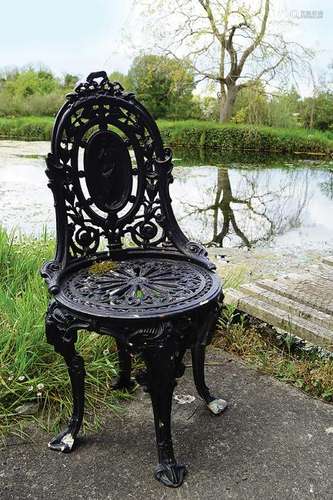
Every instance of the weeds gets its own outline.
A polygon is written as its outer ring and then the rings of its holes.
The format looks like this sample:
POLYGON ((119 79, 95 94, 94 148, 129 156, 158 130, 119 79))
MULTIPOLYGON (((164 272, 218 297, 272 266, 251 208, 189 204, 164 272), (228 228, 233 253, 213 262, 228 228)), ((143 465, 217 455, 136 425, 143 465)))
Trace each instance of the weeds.
MULTIPOLYGON (((34 420, 49 430, 58 428, 60 417, 69 418, 71 407, 71 390, 66 367, 62 357, 54 353, 53 348, 47 344, 44 334, 44 316, 48 300, 47 292, 39 273, 39 269, 44 261, 50 258, 53 253, 53 243, 46 234, 39 240, 25 239, 17 242, 0 228, 0 435, 19 427, 30 421, 34 420)), ((111 391, 111 382, 116 374, 117 365, 114 344, 110 338, 80 331, 77 345, 86 362, 87 375, 86 380, 86 416, 85 425, 90 428, 98 425, 101 408, 117 411, 122 393, 111 391)))
POLYGON ((253 325, 246 326, 243 315, 239 314, 232 306, 228 306, 221 316, 213 343, 215 346, 237 355, 263 372, 271 375, 302 390, 311 395, 319 398, 328 402, 333 402, 333 358, 326 359, 312 352, 300 351, 296 353, 292 347, 293 341, 291 336, 286 335, 281 343, 281 336, 278 343, 276 337, 266 328, 260 328, 253 325))

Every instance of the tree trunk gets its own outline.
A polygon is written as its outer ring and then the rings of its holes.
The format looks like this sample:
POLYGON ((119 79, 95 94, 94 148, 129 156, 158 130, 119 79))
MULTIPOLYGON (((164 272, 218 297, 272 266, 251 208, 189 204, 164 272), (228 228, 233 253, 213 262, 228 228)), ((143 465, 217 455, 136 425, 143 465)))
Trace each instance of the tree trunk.
POLYGON ((227 122, 230 120, 238 91, 236 85, 232 85, 227 87, 227 91, 224 99, 222 100, 221 98, 220 109, 220 122, 227 122))

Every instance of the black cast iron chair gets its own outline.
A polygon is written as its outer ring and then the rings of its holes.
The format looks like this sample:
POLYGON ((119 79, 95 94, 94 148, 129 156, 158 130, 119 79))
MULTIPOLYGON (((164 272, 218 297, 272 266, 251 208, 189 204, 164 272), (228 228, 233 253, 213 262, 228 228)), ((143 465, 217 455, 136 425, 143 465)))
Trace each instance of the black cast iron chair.
POLYGON ((79 84, 58 113, 53 130, 51 152, 47 158, 47 174, 55 202, 57 245, 55 259, 45 264, 41 272, 52 296, 46 316, 46 338, 64 358, 67 364, 73 392, 73 413, 67 428, 49 443, 50 449, 67 452, 72 450, 83 419, 84 403, 84 362, 74 347, 78 330, 88 330, 112 336, 116 339, 119 358, 119 377, 115 388, 132 390, 134 383, 131 377, 131 354, 141 354, 147 370, 136 378, 150 393, 154 415, 159 462, 154 476, 165 485, 176 487, 182 483, 187 468, 175 461, 170 428, 170 417, 175 379, 182 376, 185 368, 182 359, 187 348, 191 348, 194 379, 198 392, 212 413, 219 414, 226 408, 226 402, 212 395, 205 384, 204 375, 205 346, 209 343, 217 318, 222 294, 220 281, 203 247, 185 237, 177 223, 171 207, 169 185, 172 181, 171 151, 164 148, 156 123, 144 107, 118 84, 109 82, 105 71, 89 74, 85 83, 79 84))

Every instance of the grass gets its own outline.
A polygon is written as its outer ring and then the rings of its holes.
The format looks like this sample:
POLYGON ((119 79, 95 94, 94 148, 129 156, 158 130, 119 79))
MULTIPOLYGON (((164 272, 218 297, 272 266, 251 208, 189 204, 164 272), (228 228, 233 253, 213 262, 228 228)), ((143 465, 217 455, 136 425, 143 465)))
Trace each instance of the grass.
MULTIPOLYGON (((64 361, 46 342, 44 334, 44 316, 48 299, 46 289, 39 275, 39 268, 44 261, 50 258, 53 253, 53 242, 45 235, 40 240, 25 239, 16 243, 10 236, 0 229, 0 435, 6 434, 9 430, 22 431, 27 423, 33 420, 45 428, 54 431, 59 428, 60 418, 69 418, 71 406, 71 389, 64 361), (17 408, 29 404, 29 412, 37 415, 17 415, 17 408)), ((110 386, 117 370, 117 365, 113 342, 110 338, 81 332, 77 343, 78 349, 85 359, 87 372, 86 383, 86 413, 85 426, 90 427, 98 426, 102 408, 114 411, 119 410, 119 399, 124 396, 118 391, 112 393, 110 386)))
MULTIPOLYGON (((45 235, 37 240, 29 239, 15 240, 0 228, 0 436, 9 432, 24 433, 24 427, 33 421, 47 430, 54 432, 60 427, 60 421, 69 418, 71 409, 71 391, 67 371, 62 357, 54 353, 53 348, 46 343, 44 332, 44 316, 48 299, 46 288, 39 274, 40 265, 53 255, 54 242, 45 235), (18 414, 18 408, 29 408, 24 414, 18 414)), ((326 401, 333 401, 333 361, 307 354, 295 355, 291 343, 286 342, 278 346, 272 337, 254 327, 246 327, 243 322, 234 325, 234 310, 228 306, 221 318, 214 341, 214 345, 237 355, 260 370, 326 401)), ((85 428, 98 427, 105 410, 116 412, 120 409, 119 400, 128 396, 111 390, 111 384, 117 372, 117 364, 114 344, 110 338, 80 331, 77 347, 87 363, 85 428)), ((225 277, 225 287, 234 287, 243 281, 245 269, 241 266, 225 277)), ((99 272, 99 268, 91 271, 99 272)))
MULTIPOLYGON (((329 132, 323 132, 316 130, 309 130, 298 128, 293 129, 231 124, 221 124, 213 122, 193 120, 179 121, 157 120, 159 125, 164 141, 172 146, 183 146, 187 147, 226 151, 248 151, 290 154, 300 153, 315 154, 333 154, 333 134, 329 132)), ((12 117, 0 118, 0 138, 34 140, 50 140, 54 117, 27 116, 27 117, 12 117)))
POLYGON ((263 372, 294 386, 310 395, 328 402, 333 402, 333 358, 325 358, 313 352, 297 351, 294 347, 294 338, 288 335, 278 340, 276 335, 266 326, 257 324, 246 325, 242 316, 235 311, 234 307, 227 305, 219 322, 213 345, 223 349, 240 357, 246 362, 263 372))

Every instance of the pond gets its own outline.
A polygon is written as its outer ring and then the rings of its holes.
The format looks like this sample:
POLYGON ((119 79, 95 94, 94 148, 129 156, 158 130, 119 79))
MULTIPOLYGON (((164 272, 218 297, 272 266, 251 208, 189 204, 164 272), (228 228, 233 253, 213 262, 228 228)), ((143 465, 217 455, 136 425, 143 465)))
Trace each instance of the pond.
MULTIPOLYGON (((171 186, 171 194, 176 215, 182 228, 191 239, 199 240, 210 246, 255 248, 288 249, 300 253, 306 248, 325 253, 333 248, 333 162, 328 160, 316 161, 272 157, 256 158, 245 153, 236 156, 216 153, 190 153, 186 151, 174 150, 174 182, 171 186)), ((0 201, 1 225, 10 230, 14 229, 19 233, 39 235, 46 228, 51 234, 54 230, 54 217, 52 196, 46 185, 44 170, 44 157, 49 150, 49 142, 2 141, 0 143, 0 201)))

